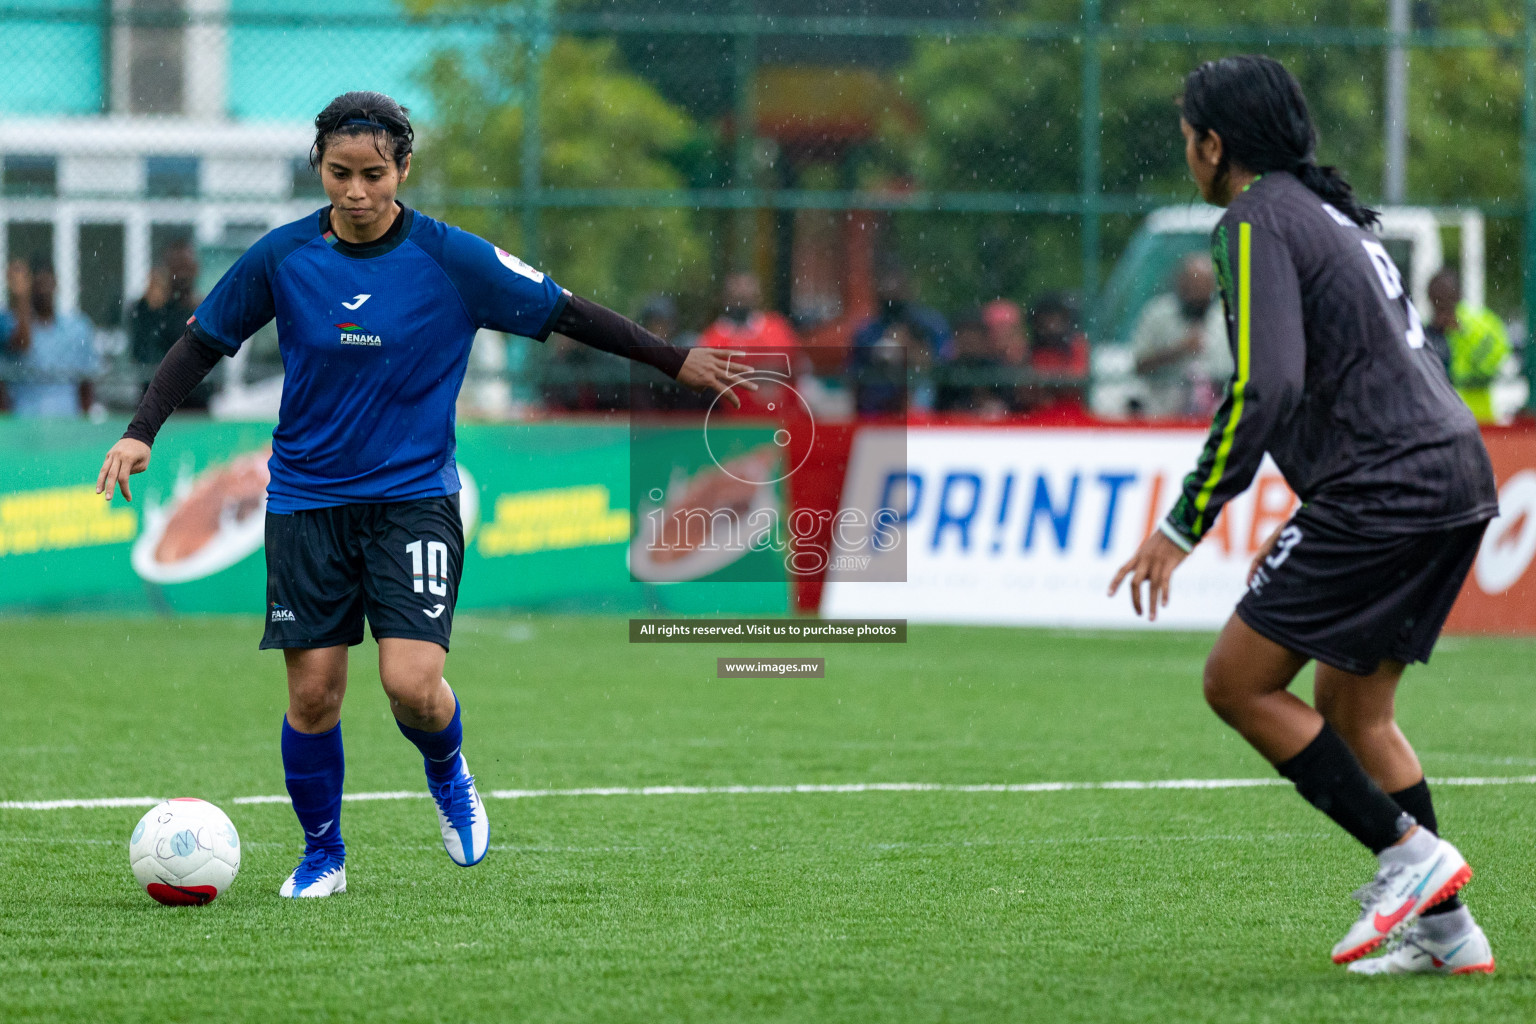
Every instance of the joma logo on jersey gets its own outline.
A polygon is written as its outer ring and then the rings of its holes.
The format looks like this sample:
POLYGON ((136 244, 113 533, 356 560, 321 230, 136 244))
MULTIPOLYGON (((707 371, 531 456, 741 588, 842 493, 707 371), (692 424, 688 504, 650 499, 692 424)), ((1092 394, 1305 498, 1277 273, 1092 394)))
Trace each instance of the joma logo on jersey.
POLYGON ((382 345, 382 340, 380 336, 369 333, 359 325, 351 322, 344 322, 333 325, 342 331, 339 338, 340 344, 361 346, 378 347, 382 345))

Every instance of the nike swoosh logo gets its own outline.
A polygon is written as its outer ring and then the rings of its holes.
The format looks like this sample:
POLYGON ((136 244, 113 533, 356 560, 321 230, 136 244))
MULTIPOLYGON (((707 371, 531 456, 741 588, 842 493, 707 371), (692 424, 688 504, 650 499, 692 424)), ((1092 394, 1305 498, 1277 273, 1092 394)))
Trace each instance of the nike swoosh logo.
POLYGON ((1420 883, 1416 886, 1411 895, 1415 899, 1422 894, 1429 881, 1433 876, 1445 859, 1445 855, 1443 853, 1425 874, 1420 883))
POLYGON ((343 303, 344 307, 350 310, 356 310, 370 298, 371 294, 360 293, 355 296, 353 301, 343 303))
POLYGON ((334 818, 325 823, 317 830, 313 832, 306 832, 307 835, 313 838, 320 838, 324 836, 334 822, 334 818))
POLYGON ((423 609, 424 614, 428 617, 434 619, 438 618, 446 608, 444 604, 439 603, 432 610, 423 609))
POLYGON ((1399 909, 1389 916, 1384 916, 1378 912, 1374 917, 1373 926, 1380 933, 1387 933, 1406 917, 1417 901, 1415 897, 1409 897, 1399 909))
POLYGON ((1431 954, 1433 965, 1437 968, 1444 967, 1471 939, 1465 939, 1454 947, 1442 958, 1431 954))

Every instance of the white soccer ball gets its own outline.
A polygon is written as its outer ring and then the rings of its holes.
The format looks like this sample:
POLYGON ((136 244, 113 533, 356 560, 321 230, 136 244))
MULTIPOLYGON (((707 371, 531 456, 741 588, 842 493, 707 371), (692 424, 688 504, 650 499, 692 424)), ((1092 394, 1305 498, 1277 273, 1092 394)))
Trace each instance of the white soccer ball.
POLYGON ((133 830, 129 843, 129 859, 134 876, 152 898, 165 905, 204 905, 223 893, 235 879, 240 865, 240 841, 233 823, 218 807, 199 798, 177 798, 160 803, 143 816, 133 830))

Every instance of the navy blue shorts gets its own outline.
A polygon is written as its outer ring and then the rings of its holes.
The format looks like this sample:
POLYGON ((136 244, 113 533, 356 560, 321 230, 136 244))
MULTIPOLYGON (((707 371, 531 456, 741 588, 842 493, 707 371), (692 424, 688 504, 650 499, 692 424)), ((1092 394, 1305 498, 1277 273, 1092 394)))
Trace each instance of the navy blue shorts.
POLYGON ((1285 527, 1276 546, 1252 578, 1235 613, 1255 631, 1282 646, 1349 673, 1368 676, 1385 660, 1407 663, 1427 661, 1477 555, 1487 522, 1401 536, 1363 536, 1325 521, 1302 508, 1285 527))
POLYGON ((458 494, 396 503, 352 504, 285 514, 266 513, 265 552, 268 573, 266 630, 259 648, 318 648, 362 643, 365 616, 375 638, 392 637, 432 641, 447 649, 462 570, 464 540, 459 512, 458 494))

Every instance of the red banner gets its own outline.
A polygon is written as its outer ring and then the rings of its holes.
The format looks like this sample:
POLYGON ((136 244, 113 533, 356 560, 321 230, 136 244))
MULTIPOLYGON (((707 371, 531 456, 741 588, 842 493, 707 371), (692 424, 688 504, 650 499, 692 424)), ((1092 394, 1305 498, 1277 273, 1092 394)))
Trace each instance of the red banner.
POLYGON ((1485 428, 1484 437, 1491 454, 1499 486, 1500 516, 1490 524, 1476 563, 1447 624, 1447 632, 1489 634, 1536 634, 1536 507, 1536 431, 1528 427, 1485 428))

